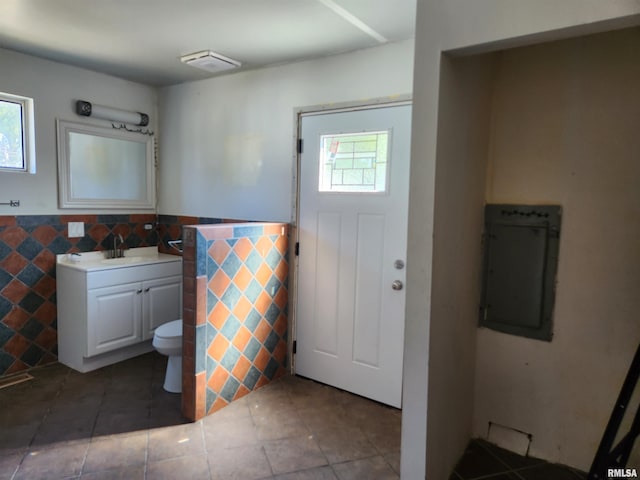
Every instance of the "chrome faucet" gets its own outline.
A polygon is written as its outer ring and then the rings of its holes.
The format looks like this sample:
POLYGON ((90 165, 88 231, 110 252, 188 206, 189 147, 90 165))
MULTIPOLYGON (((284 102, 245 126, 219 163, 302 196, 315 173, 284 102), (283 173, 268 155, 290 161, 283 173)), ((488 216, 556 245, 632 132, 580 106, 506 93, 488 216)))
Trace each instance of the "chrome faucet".
POLYGON ((113 249, 110 253, 110 258, 120 258, 124 256, 124 240, 121 234, 113 234, 113 249), (119 245, 117 244, 119 239, 119 245))

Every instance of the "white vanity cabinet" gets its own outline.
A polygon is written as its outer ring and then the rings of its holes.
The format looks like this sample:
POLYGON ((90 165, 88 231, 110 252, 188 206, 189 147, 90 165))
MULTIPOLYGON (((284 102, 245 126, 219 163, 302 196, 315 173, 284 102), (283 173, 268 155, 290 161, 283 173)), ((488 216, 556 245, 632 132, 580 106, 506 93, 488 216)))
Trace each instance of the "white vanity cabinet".
POLYGON ((85 372, 153 350, 151 343, 155 329, 162 324, 182 317, 182 258, 169 255, 156 254, 155 258, 140 256, 140 261, 128 263, 124 259, 92 261, 86 259, 76 263, 59 260, 57 264, 58 340, 58 356, 60 362, 81 372, 85 372))
POLYGON ((164 323, 181 318, 181 305, 182 277, 177 275, 136 283, 132 283, 88 290, 87 309, 88 356, 96 355, 138 343, 144 340, 152 339, 156 328, 164 323))
POLYGON ((142 341, 142 288, 140 283, 135 283, 99 288, 88 290, 87 295, 87 357, 96 355, 125 347, 142 341))
POLYGON ((181 300, 182 294, 182 275, 177 276, 173 276, 147 281, 142 284, 143 294, 142 336, 143 340, 152 339, 156 328, 161 325, 170 321, 182 318, 182 302, 177 300, 181 300))

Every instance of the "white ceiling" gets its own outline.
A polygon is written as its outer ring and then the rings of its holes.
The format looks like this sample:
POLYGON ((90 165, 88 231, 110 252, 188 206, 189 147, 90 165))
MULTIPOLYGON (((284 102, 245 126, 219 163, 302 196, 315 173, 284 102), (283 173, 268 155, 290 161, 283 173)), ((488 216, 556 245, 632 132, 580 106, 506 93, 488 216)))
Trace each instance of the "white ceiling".
POLYGON ((341 53, 408 39, 414 36, 416 0, 0 0, 0 47, 62 62, 147 84, 161 86, 205 78, 213 75, 181 63, 180 56, 203 50, 210 50, 242 62, 242 69, 252 69, 341 53))

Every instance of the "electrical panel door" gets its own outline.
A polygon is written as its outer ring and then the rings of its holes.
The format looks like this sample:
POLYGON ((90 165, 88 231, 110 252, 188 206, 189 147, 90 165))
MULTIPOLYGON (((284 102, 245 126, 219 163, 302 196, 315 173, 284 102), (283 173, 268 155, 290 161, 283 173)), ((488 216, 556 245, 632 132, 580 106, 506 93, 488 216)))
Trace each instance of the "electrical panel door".
POLYGON ((560 231, 561 206, 486 205, 485 211, 484 255, 482 301, 480 312, 480 325, 506 333, 550 341, 552 336, 552 322, 560 231))

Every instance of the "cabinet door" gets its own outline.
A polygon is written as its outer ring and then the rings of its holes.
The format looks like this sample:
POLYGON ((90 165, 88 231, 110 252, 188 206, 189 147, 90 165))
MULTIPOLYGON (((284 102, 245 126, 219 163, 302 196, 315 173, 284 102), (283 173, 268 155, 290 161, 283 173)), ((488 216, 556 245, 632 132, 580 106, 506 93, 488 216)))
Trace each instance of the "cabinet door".
POLYGON ((148 339, 153 337, 155 329, 159 326, 165 323, 182 318, 182 276, 179 275, 143 282, 144 295, 143 320, 143 338, 148 339))
POLYGON ((142 283, 131 283, 115 286, 88 290, 88 327, 87 356, 93 356, 140 342, 142 338, 141 324, 142 308, 142 283))

